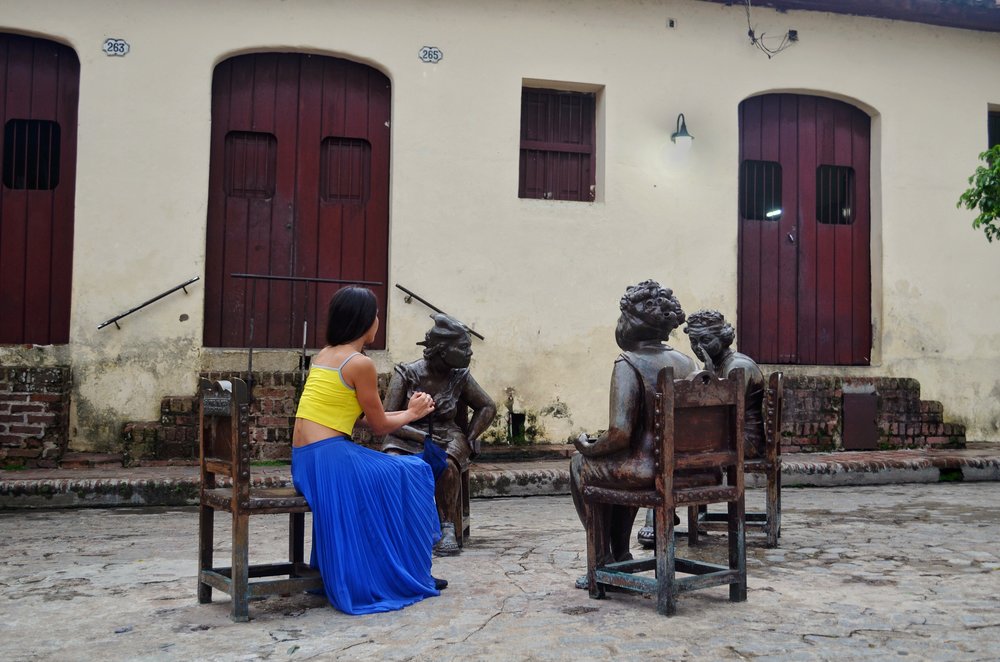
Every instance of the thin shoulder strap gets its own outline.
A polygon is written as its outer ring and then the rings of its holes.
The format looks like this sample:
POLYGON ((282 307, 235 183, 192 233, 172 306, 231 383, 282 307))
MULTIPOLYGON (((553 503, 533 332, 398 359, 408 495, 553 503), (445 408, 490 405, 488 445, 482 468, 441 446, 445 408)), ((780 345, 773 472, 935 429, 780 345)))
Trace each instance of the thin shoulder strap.
POLYGON ((337 370, 342 371, 346 364, 350 361, 356 356, 360 355, 362 352, 355 352, 348 356, 340 365, 337 370))

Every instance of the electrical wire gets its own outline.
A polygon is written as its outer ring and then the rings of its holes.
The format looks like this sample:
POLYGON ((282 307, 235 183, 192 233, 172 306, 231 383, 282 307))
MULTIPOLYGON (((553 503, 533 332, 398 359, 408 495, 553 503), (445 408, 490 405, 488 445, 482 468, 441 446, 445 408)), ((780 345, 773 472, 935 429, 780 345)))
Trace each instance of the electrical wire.
MULTIPOLYGON (((748 36, 752 44, 767 55, 768 59, 784 50, 795 41, 788 31, 780 38, 781 40, 777 47, 770 47, 765 44, 766 33, 756 34, 751 22, 751 0, 745 0, 745 9, 748 27, 748 36)), ((778 39, 778 37, 772 37, 771 39, 778 39)))

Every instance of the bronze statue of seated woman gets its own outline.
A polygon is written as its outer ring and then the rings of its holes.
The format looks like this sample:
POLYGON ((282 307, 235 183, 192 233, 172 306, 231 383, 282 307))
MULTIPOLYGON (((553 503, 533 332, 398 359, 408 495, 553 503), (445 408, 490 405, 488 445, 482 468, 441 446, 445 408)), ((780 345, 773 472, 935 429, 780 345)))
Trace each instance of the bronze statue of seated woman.
MULTIPOLYGON (((583 435, 574 443, 579 452, 571 458, 570 475, 571 490, 578 515, 586 527, 588 504, 581 498, 583 487, 589 485, 625 489, 653 489, 655 478, 654 396, 658 372, 665 367, 673 368, 675 379, 684 378, 696 370, 695 361, 666 344, 672 331, 685 321, 683 309, 671 290, 660 286, 656 281, 648 280, 627 289, 620 302, 621 313, 616 330, 616 342, 623 351, 614 363, 610 393, 610 419, 607 431, 594 441, 583 435)), ((598 564, 630 560, 629 539, 638 509, 624 506, 599 505, 607 509, 598 520, 606 523, 606 529, 598 533, 598 564)))
POLYGON ((433 441, 447 456, 446 468, 437 476, 435 495, 442 532, 442 539, 435 547, 435 554, 451 555, 460 553, 453 522, 449 518, 460 498, 461 475, 469 466, 472 458, 479 453, 479 437, 490 425, 496 414, 495 403, 473 378, 468 368, 472 356, 471 341, 466 327, 446 314, 433 315, 434 325, 426 334, 424 341, 416 344, 424 346, 423 358, 414 362, 396 365, 385 397, 384 406, 394 410, 397 403, 406 403, 413 393, 426 392, 434 398, 434 411, 430 416, 405 426, 384 438, 382 450, 391 454, 420 454, 424 449, 425 438, 431 433, 433 441), (472 417, 466 420, 469 409, 472 417))

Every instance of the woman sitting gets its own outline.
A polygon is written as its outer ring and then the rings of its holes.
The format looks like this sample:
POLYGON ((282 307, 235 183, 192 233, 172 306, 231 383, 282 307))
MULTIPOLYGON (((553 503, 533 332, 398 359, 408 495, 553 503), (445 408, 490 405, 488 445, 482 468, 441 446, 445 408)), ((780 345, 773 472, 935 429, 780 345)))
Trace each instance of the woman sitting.
POLYGON ((444 459, 388 455, 354 444, 349 436, 362 412, 374 434, 386 434, 431 413, 435 405, 427 393, 414 393, 404 411, 385 412, 377 390, 377 375, 374 362, 361 351, 374 340, 379 325, 375 294, 365 288, 350 287, 339 290, 330 302, 326 336, 327 346, 316 354, 299 403, 293 435, 292 481, 308 502, 313 514, 313 544, 311 565, 320 571, 329 602, 344 613, 361 614, 399 609, 436 594, 448 583, 431 577, 432 547, 441 535, 434 499, 435 479, 429 462, 444 459))

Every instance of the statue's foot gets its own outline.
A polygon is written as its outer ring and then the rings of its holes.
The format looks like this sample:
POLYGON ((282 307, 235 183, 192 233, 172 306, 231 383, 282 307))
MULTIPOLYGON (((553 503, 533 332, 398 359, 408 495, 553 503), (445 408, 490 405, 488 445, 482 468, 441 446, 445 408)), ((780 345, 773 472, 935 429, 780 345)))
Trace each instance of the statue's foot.
POLYGON ((645 549, 652 549, 655 545, 655 541, 654 526, 643 526, 638 530, 637 537, 638 543, 645 549))
POLYGON ((433 552, 434 556, 452 556, 457 555, 461 552, 461 548, 458 544, 453 523, 444 523, 441 528, 442 535, 440 540, 434 545, 433 552))

